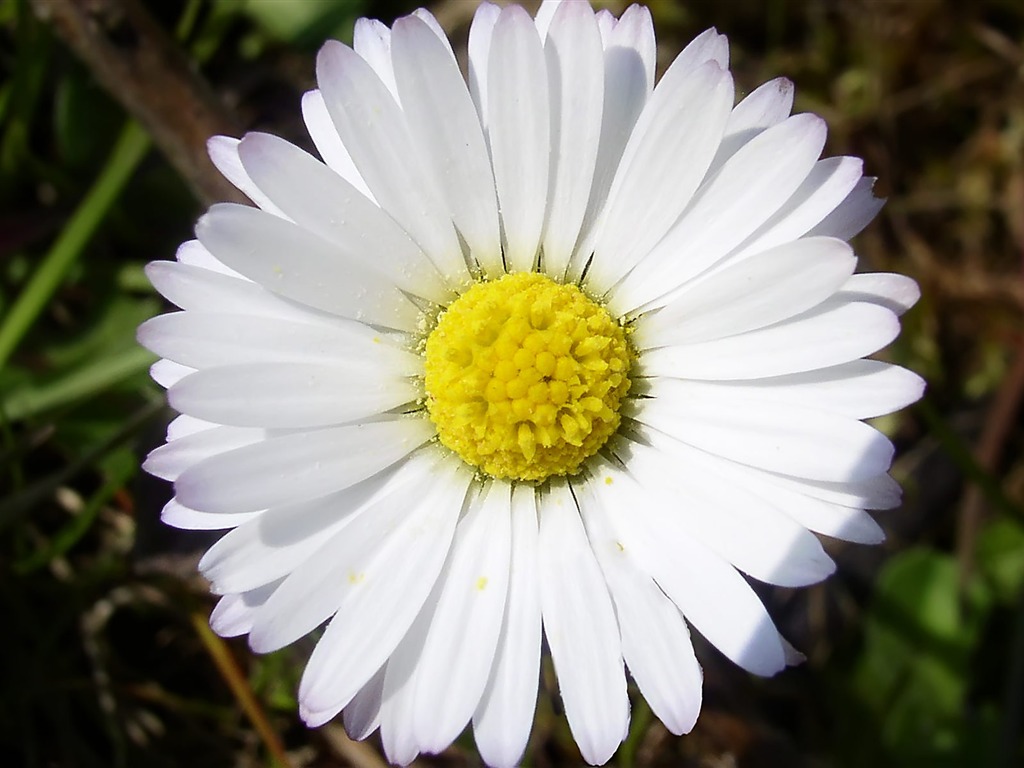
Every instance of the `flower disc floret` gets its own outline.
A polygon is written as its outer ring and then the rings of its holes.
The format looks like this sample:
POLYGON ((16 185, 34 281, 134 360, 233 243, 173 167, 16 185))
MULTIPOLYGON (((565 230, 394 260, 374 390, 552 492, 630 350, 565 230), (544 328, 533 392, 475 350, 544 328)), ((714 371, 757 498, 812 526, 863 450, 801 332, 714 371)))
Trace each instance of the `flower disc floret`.
POLYGON ((619 406, 628 390, 631 354, 624 330, 606 311, 572 284, 559 284, 540 274, 517 273, 473 286, 447 308, 426 341, 425 382, 428 410, 441 442, 467 462, 493 477, 538 482, 553 476, 575 474, 583 461, 598 451, 620 425, 619 406))

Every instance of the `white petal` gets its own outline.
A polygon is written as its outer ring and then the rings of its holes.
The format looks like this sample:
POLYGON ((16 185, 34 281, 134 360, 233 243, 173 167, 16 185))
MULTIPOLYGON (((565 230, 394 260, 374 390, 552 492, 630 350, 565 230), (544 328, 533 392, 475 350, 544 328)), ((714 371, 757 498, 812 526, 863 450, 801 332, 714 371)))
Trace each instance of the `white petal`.
POLYGON ((314 428, 346 423, 384 413, 422 397, 422 387, 412 379, 402 377, 382 366, 361 361, 348 363, 340 359, 330 363, 255 363, 223 366, 200 371, 172 387, 168 393, 168 401, 175 410, 228 425, 244 427, 282 428, 314 428))
POLYGON ((714 173, 743 146, 766 129, 783 121, 790 115, 794 98, 794 87, 792 82, 785 78, 778 78, 763 84, 749 94, 734 107, 729 117, 721 144, 709 170, 709 174, 714 173))
POLYGON ((646 95, 650 94, 654 87, 657 56, 655 33, 652 17, 648 7, 634 4, 628 7, 614 25, 610 38, 605 48, 610 52, 613 48, 632 49, 636 56, 627 58, 640 65, 646 82, 646 95))
MULTIPOLYGON (((714 472, 730 483, 745 489, 809 530, 843 540, 868 544, 878 544, 886 537, 878 525, 865 511, 828 502, 771 482, 766 475, 728 461, 718 460, 708 454, 701 454, 702 466, 712 467, 714 472)), ((678 460, 681 450, 675 450, 672 455, 678 460)), ((686 447, 687 456, 693 458, 692 450, 686 447)))
POLYGON ((317 56, 317 79, 329 112, 342 140, 378 202, 410 235, 430 258, 451 286, 459 286, 469 278, 458 240, 440 191, 418 153, 405 116, 394 99, 364 60, 349 48, 335 41, 328 41, 317 56))
POLYGON ((914 306, 921 297, 920 288, 912 278, 900 274, 888 273, 866 273, 852 276, 843 287, 841 297, 849 300, 871 302, 887 308, 899 316, 914 306))
POLYGON ((637 443, 616 444, 615 451, 648 496, 648 509, 653 520, 672 517, 672 528, 699 541, 738 569, 762 582, 789 587, 804 586, 819 582, 835 571, 835 565, 822 548, 817 538, 758 495, 747 490, 732 478, 716 471, 717 463, 701 451, 691 450, 683 463, 678 460, 684 451, 678 449, 671 459, 656 450, 637 443))
POLYGON ((500 14, 500 7, 488 2, 482 2, 477 8, 471 26, 468 39, 468 81, 472 97, 486 135, 488 127, 489 103, 488 92, 490 51, 494 27, 500 14))
POLYGON ((343 719, 345 730, 352 739, 362 740, 368 737, 379 727, 386 667, 382 667, 355 695, 344 710, 343 719))
POLYGON ((329 428, 277 437, 210 458, 187 470, 178 480, 175 487, 179 500, 187 506, 210 512, 243 512, 311 499, 346 488, 388 467, 407 455, 433 435, 433 425, 426 418, 401 418, 394 420, 329 428))
POLYGON ((849 192, 861 177, 863 163, 859 158, 847 157, 835 157, 821 160, 816 164, 804 182, 778 212, 746 240, 725 262, 730 263, 750 255, 802 237, 834 209, 849 192))
POLYGON ((179 415, 168 424, 166 435, 167 442, 171 442, 186 436, 215 428, 220 425, 185 415, 179 415))
POLYGON ((410 764, 423 748, 417 738, 415 726, 415 695, 420 656, 433 613, 436 595, 432 592, 426 600, 422 610, 391 655, 386 667, 380 719, 381 742, 388 762, 394 765, 404 766, 410 764))
POLYGON ((897 366, 874 360, 857 360, 834 367, 779 377, 727 382, 700 382, 661 378, 647 380, 647 393, 652 397, 684 397, 695 388, 716 392, 723 398, 734 397, 739 400, 762 403, 769 409, 778 404, 824 411, 856 419, 872 418, 894 412, 918 400, 923 394, 925 383, 917 374, 897 366))
POLYGON ((218 602, 211 614, 209 620, 211 628, 222 637, 234 637, 246 634, 250 631, 252 624, 252 618, 256 610, 264 604, 280 583, 279 581, 274 581, 253 589, 239 593, 224 595, 218 602))
POLYGON ((447 48, 425 22, 413 15, 395 21, 392 50, 395 73, 404 111, 411 125, 417 128, 412 134, 446 198, 456 226, 468 245, 472 255, 491 277, 502 274, 501 247, 495 183, 480 122, 457 64, 447 48))
POLYGON ((645 316, 637 323, 634 341, 639 349, 712 340, 765 327, 797 315, 816 306, 837 291, 854 271, 856 259, 848 243, 830 238, 805 238, 761 253, 691 283, 673 297, 670 303, 655 313, 645 316))
POLYGON ((207 149, 211 160, 224 177, 262 209, 277 216, 284 216, 281 210, 261 191, 256 183, 251 179, 241 163, 238 152, 239 140, 225 136, 213 136, 207 142, 207 149))
POLYGON ((535 711, 539 676, 541 641, 540 585, 538 573, 538 528, 535 495, 533 488, 519 484, 514 487, 512 493, 512 537, 510 581, 504 619, 488 684, 473 718, 475 739, 483 761, 495 768, 510 768, 518 764, 526 748, 535 711))
POLYGON ((387 88, 397 101, 399 97, 392 66, 391 51, 391 30, 379 20, 366 18, 358 18, 355 23, 353 31, 353 48, 371 67, 381 81, 387 88))
POLYGON ((428 258, 391 217, 367 199, 343 179, 309 154, 280 138, 264 133, 250 133, 242 140, 239 151, 243 164, 255 182, 297 224, 336 245, 344 256, 380 273, 405 291, 444 304, 453 296, 428 258))
POLYGON ((535 22, 540 40, 545 41, 549 33, 549 29, 556 13, 560 7, 566 4, 563 0, 542 0, 535 16, 535 22))
POLYGON ((392 282, 364 264, 349 258, 333 244, 289 222, 251 208, 230 204, 216 204, 196 223, 196 234, 206 247, 228 265, 277 294, 321 310, 360 321, 405 330, 415 330, 420 312, 392 282))
POLYGON ((147 457, 142 466, 145 471, 164 480, 174 481, 190 467, 213 456, 259 442, 267 436, 263 429, 247 429, 235 427, 220 426, 177 439, 153 450, 147 457))
POLYGON ((280 318, 302 322, 322 321, 332 324, 348 322, 337 317, 288 300, 247 279, 239 279, 214 271, 183 263, 156 261, 145 266, 146 275, 158 292, 178 307, 189 311, 223 313, 280 318))
POLYGON ((764 473, 767 479, 784 487, 794 489, 820 499, 844 506, 868 509, 890 509, 900 506, 902 493, 900 485, 887 474, 881 474, 875 477, 841 483, 807 480, 770 473, 764 473))
POLYGON ((848 240, 860 232, 875 216, 885 203, 885 199, 873 197, 872 189, 876 179, 871 177, 863 177, 855 186, 846 198, 822 221, 807 233, 807 234, 830 236, 848 240))
MULTIPOLYGON (((861 509, 889 509, 900 505, 901 491, 899 484, 885 474, 862 480, 840 483, 807 480, 763 471, 704 453, 703 460, 714 462, 715 472, 728 475, 734 482, 745 483, 748 478, 753 478, 794 493, 806 495, 836 505, 861 509)), ((643 441, 681 462, 692 461, 692 449, 679 441, 656 430, 644 429, 642 433, 643 441)))
POLYGON ((569 278, 578 280, 591 256, 596 225, 603 210, 624 149, 635 125, 653 89, 656 46, 653 25, 649 10, 643 6, 631 5, 617 23, 606 11, 598 13, 598 19, 613 19, 605 22, 608 38, 604 43, 604 91, 600 138, 592 185, 578 243, 570 263, 569 278))
POLYGON ((505 7, 494 25, 488 68, 488 127, 492 160, 506 246, 505 257, 508 271, 530 271, 534 265, 542 231, 547 203, 550 139, 548 80, 543 49, 532 19, 520 6, 505 7))
POLYGON ((184 506, 175 499, 171 499, 164 507, 161 513, 161 522, 176 528, 194 530, 221 530, 233 528, 251 520, 262 514, 262 511, 226 514, 201 512, 184 506))
MULTIPOLYGON (((601 130, 604 93, 602 44, 594 14, 588 4, 568 2, 559 6, 545 44, 552 111, 551 136, 551 158, 549 203, 542 245, 544 270, 557 280, 564 277, 577 239, 590 195, 601 130)), ((541 7, 555 8, 553 3, 541 7)))
POLYGON ((552 656, 570 729, 587 763, 599 765, 609 760, 625 736, 628 728, 629 707, 617 621, 605 581, 587 539, 574 498, 567 483, 551 483, 550 492, 540 499, 539 563, 544 631, 552 656))
POLYGON ((815 115, 804 114, 795 116, 761 133, 727 161, 716 175, 703 185, 678 223, 613 291, 609 307, 613 313, 623 314, 657 299, 716 263, 777 211, 805 180, 812 169, 824 145, 826 130, 824 122, 815 115))
POLYGON ((625 549, 635 552, 635 562, 641 564, 682 612, 691 625, 733 662, 755 674, 773 675, 785 666, 784 652, 778 633, 760 601, 747 583, 733 567, 677 528, 671 516, 662 516, 655 521, 649 514, 650 497, 629 474, 604 463, 595 473, 598 479, 592 487, 625 549))
POLYGON ((155 362, 150 368, 149 372, 152 379, 159 385, 165 388, 168 388, 192 373, 196 370, 170 360, 164 360, 162 359, 155 362))
POLYGON ((206 552, 199 564, 199 569, 219 593, 239 592, 251 589, 286 576, 312 556, 324 543, 351 521, 376 495, 385 493, 393 478, 405 468, 404 464, 397 468, 370 478, 348 489, 308 502, 269 509, 257 518, 231 531, 206 552))
POLYGON ((862 510, 842 505, 852 499, 835 496, 830 502, 808 494, 812 487, 791 479, 780 483, 781 476, 763 472, 699 451, 655 430, 646 430, 642 437, 668 460, 678 464, 693 463, 722 478, 730 485, 742 488, 810 530, 844 540, 874 544, 884 540, 884 535, 877 523, 862 510))
MULTIPOLYGON (((429 472, 437 469, 431 455, 418 454, 380 484, 371 487, 372 495, 331 538, 318 537, 320 547, 292 571, 256 616, 249 639, 251 647, 258 652, 269 652, 294 642, 339 610, 347 597, 370 581, 388 577, 372 567, 378 556, 399 541, 407 541, 410 535, 415 536, 417 526, 423 523, 424 511, 418 500, 428 494, 423 487, 429 472)), ((350 696, 363 685, 365 679, 352 687, 350 696)), ((379 667, 378 663, 367 671, 366 680, 379 667)), ((424 531, 423 538, 432 538, 424 531)))
POLYGON ((607 9, 601 9, 596 13, 596 17, 598 24, 602 40, 602 45, 605 49, 609 45, 612 34, 618 24, 618 19, 607 9))
POLYGON ((700 710, 702 695, 702 673, 694 653, 688 629, 678 610, 644 570, 634 562, 634 553, 624 549, 616 537, 598 500, 589 488, 592 481, 574 484, 580 496, 580 508, 590 541, 610 589, 619 623, 625 661, 642 694, 660 720, 675 734, 687 733, 692 729, 700 710))
POLYGON ((317 726, 343 708, 392 653, 427 599, 448 552, 457 521, 472 477, 457 460, 448 460, 418 484, 419 494, 411 506, 406 523, 397 528, 371 560, 366 556, 358 572, 366 575, 355 583, 342 585, 346 591, 336 617, 332 620, 310 658, 300 685, 299 696, 306 723, 317 726))
POLYGON ((470 506, 457 528, 451 553, 439 579, 437 601, 418 664, 414 720, 418 743, 422 750, 437 753, 448 747, 468 723, 483 693, 494 658, 508 590, 511 538, 510 510, 511 487, 505 482, 493 482, 470 506))
POLYGON ((659 83, 639 119, 627 144, 597 231, 593 261, 585 280, 595 293, 603 294, 644 257, 675 223, 699 186, 721 138, 733 97, 733 82, 730 74, 715 61, 708 61, 695 69, 678 60, 659 83))
POLYGON ((736 135, 744 131, 763 130, 783 121, 791 114, 794 97, 794 87, 792 82, 785 78, 777 78, 761 85, 740 101, 731 113, 726 131, 727 135, 736 135))
POLYGON ((708 387, 700 383, 680 381, 672 389, 669 397, 644 400, 637 405, 633 418, 693 446, 737 462, 788 475, 834 482, 862 479, 888 471, 893 455, 893 446, 884 435, 860 421, 796 405, 745 400, 723 388, 708 387))
POLYGON ((875 520, 865 511, 828 503, 809 496, 794 494, 791 502, 782 506, 788 516, 813 532, 848 542, 872 545, 876 545, 885 541, 885 533, 875 520))
POLYGON ((729 63, 729 55, 728 40, 724 35, 720 35, 715 28, 709 28, 693 39, 686 46, 678 55, 670 67, 686 70, 692 70, 709 61, 715 61, 723 69, 728 69, 729 63))
POLYGON ((237 279, 246 280, 241 274, 231 269, 218 260, 197 240, 190 240, 182 243, 176 251, 175 258, 179 263, 214 271, 237 279))
POLYGON ((432 13, 424 8, 418 8, 412 12, 412 15, 424 22, 445 46, 450 56, 457 61, 457 58, 445 31, 432 13))
POLYGON ((301 105, 304 121, 311 138, 324 163, 372 202, 376 204, 376 200, 373 196, 344 145, 331 118, 322 94, 319 90, 315 89, 305 93, 302 98, 301 105))
POLYGON ((339 361, 374 363, 383 370, 396 375, 422 375, 422 357, 392 345, 371 329, 355 323, 319 324, 314 316, 307 317, 308 323, 281 319, 198 311, 166 313, 146 321, 137 332, 139 343, 157 354, 197 369, 251 363, 327 363, 339 361))
POLYGON ((852 361, 874 352, 890 343, 899 334, 899 322, 895 315, 885 308, 858 302, 835 304, 827 302, 786 322, 743 334, 713 341, 655 349, 644 353, 641 361, 643 375, 685 378, 735 380, 760 378, 796 373, 829 367, 852 361))

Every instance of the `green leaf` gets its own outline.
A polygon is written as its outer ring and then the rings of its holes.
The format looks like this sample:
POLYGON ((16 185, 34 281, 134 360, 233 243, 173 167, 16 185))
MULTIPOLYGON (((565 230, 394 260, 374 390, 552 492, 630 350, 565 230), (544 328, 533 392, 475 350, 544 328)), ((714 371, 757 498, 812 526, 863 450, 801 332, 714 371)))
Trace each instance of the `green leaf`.
POLYGON ((137 326, 160 311, 161 303, 154 297, 139 298, 113 293, 100 298, 97 316, 84 318, 84 327, 81 333, 71 338, 50 343, 43 352, 41 356, 52 376, 59 376, 83 364, 94 361, 98 357, 104 357, 136 347, 135 333, 137 326))
POLYGON ((1024 530, 1019 523, 1007 518, 1000 518, 989 523, 980 533, 977 548, 977 560, 979 568, 991 587, 997 600, 1008 603, 1015 602, 1024 590, 1024 530))
POLYGON ((140 347, 132 347, 126 350, 95 360, 78 368, 74 372, 45 384, 21 387, 0 399, 0 411, 7 420, 14 421, 35 416, 43 412, 83 400, 134 377, 138 378, 141 390, 145 372, 156 359, 155 355, 140 347))
POLYGON ((249 676, 251 686, 260 699, 273 709, 284 712, 293 712, 297 706, 296 692, 299 683, 300 673, 294 662, 294 656, 288 648, 284 650, 255 657, 251 661, 249 676))
POLYGON ((979 583, 962 593, 958 566, 951 556, 924 549, 915 549, 894 556, 883 570, 865 619, 864 648, 853 683, 868 711, 873 713, 880 728, 879 740, 901 764, 933 765, 959 755, 971 728, 963 714, 969 676, 969 664, 991 604, 990 596, 979 583))

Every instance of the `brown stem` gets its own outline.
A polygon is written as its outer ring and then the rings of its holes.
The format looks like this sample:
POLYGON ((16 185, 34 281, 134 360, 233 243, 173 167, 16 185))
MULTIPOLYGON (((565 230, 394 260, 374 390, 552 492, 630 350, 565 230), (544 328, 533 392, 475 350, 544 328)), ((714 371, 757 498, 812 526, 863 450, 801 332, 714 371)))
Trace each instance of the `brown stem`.
POLYGON ((51 26, 57 34, 89 68, 96 78, 144 127, 199 200, 206 204, 224 200, 246 200, 216 170, 207 157, 205 140, 216 134, 239 135, 239 126, 173 40, 149 15, 136 0, 30 0, 36 15, 51 26))
POLYGON ((212 631, 205 616, 198 612, 193 612, 190 616, 190 620, 202 643, 239 705, 253 725, 269 753, 280 768, 289 768, 292 764, 278 735, 272 726, 245 675, 225 642, 212 631))

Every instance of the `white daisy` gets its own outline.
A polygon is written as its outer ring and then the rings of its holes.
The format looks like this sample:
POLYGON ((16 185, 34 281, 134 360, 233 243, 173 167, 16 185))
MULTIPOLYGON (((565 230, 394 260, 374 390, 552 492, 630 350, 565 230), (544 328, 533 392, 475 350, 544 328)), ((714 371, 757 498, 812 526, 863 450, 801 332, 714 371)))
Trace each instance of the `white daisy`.
POLYGON ((629 721, 626 668, 657 716, 676 734, 691 730, 701 705, 701 670, 691 646, 691 627, 747 671, 772 676, 794 657, 746 579, 790 587, 818 582, 835 568, 812 532, 857 542, 878 543, 883 533, 864 510, 893 507, 900 492, 888 476, 892 444, 863 421, 917 400, 923 382, 908 370, 864 358, 898 334, 897 315, 917 300, 917 285, 898 274, 853 275, 856 259, 847 243, 881 207, 855 157, 819 158, 827 130, 816 115, 790 115, 793 91, 788 80, 769 81, 735 105, 726 38, 709 29, 686 48, 654 87, 655 39, 648 10, 634 5, 618 19, 581 2, 544 2, 536 21, 520 8, 481 4, 470 31, 468 88, 445 34, 425 10, 387 26, 361 19, 352 48, 328 41, 317 58, 318 89, 303 97, 304 120, 324 162, 269 134, 210 140, 213 162, 259 206, 213 205, 172 262, 153 262, 147 272, 160 293, 183 310, 152 319, 139 330, 140 341, 163 358, 152 370, 179 416, 145 468, 175 483, 163 520, 184 529, 230 529, 199 564, 221 598, 210 621, 222 636, 246 634, 256 652, 275 651, 326 623, 298 690, 302 717, 314 727, 342 713, 349 734, 363 739, 379 727, 387 755, 398 764, 447 747, 470 722, 485 762, 512 766, 523 754, 533 720, 543 636, 550 650, 568 722, 587 762, 605 763, 623 740, 629 721))

